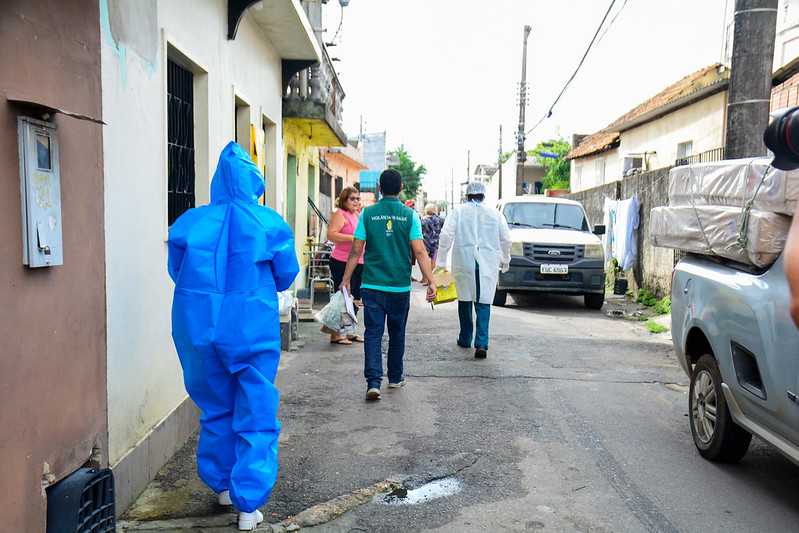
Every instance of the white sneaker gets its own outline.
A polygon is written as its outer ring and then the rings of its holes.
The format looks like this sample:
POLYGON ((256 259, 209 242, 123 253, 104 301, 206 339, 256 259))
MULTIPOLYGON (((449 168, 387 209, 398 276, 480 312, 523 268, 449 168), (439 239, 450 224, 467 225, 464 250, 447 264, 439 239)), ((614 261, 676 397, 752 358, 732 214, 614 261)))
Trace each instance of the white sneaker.
POLYGON ((231 501, 229 490, 224 490, 217 494, 218 501, 219 505, 228 506, 232 505, 232 499, 231 501))
POLYGON ((405 385, 405 381, 404 379, 396 383, 390 383, 388 384, 388 388, 399 388, 405 385))
POLYGON ((368 401, 375 401, 380 399, 381 398, 381 394, 379 389, 377 388, 371 388, 367 391, 365 399, 368 401))
POLYGON ((238 522, 238 529, 244 531, 250 531, 256 529, 257 525, 263 521, 263 515, 257 508, 254 512, 240 512, 238 522))

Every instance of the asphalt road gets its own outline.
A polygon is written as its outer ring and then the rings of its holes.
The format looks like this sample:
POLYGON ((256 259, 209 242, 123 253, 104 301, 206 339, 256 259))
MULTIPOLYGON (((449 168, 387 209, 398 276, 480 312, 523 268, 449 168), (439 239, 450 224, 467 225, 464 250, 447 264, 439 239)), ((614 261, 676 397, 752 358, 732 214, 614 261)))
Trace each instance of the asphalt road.
POLYGON ((430 309, 418 284, 414 284, 405 358, 406 387, 383 390, 382 401, 364 402, 363 347, 331 345, 314 322, 300 324, 303 346, 283 357, 276 382, 281 393, 280 471, 273 494, 262 510, 270 523, 292 524, 316 532, 476 531, 683 532, 699 531, 796 532, 799 521, 799 468, 756 439, 740 464, 716 465, 701 458, 692 444, 687 415, 687 380, 674 357, 668 333, 653 335, 640 322, 608 317, 604 312, 585 309, 580 297, 547 296, 512 301, 504 308, 492 308, 489 358, 476 361, 471 350, 456 346, 457 318, 455 303, 430 309), (384 494, 393 490, 394 497, 384 502, 384 494))
MULTIPOLYGON (((373 501, 350 509, 338 518, 312 529, 323 531, 702 531, 796 531, 799 520, 799 468, 756 440, 742 463, 722 466, 702 460, 694 449, 687 420, 687 379, 678 366, 667 334, 653 335, 640 323, 606 317, 605 313, 584 309, 581 298, 550 296, 527 298, 503 308, 492 308, 491 339, 487 360, 474 360, 473 351, 456 346, 457 320, 454 303, 429 309, 419 288, 413 294, 405 361, 407 387, 383 391, 382 401, 365 403, 361 346, 328 346, 326 337, 305 333, 306 347, 286 360, 278 379, 283 401, 280 414, 283 426, 279 483, 265 509, 275 520, 383 480, 397 480, 410 495, 390 502, 373 501), (433 493, 414 504, 414 489, 433 493)), ((313 331, 315 324, 302 324, 313 331)))

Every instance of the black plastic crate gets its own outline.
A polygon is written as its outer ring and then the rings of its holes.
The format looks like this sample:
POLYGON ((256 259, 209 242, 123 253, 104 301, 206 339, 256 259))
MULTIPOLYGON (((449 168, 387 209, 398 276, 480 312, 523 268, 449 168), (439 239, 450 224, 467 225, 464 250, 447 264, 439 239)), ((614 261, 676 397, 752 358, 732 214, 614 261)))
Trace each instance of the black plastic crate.
POLYGON ((112 470, 105 468, 82 468, 65 479, 47 489, 47 533, 113 533, 116 527, 115 520, 115 505, 114 484, 112 470))

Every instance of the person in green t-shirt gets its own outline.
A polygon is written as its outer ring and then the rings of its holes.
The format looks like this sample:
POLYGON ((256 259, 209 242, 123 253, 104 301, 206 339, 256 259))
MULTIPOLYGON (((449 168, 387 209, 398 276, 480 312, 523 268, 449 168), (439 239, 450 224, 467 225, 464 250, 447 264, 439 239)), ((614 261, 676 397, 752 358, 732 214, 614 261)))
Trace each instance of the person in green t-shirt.
POLYGON ((378 203, 364 209, 354 233, 354 239, 340 287, 349 291, 351 278, 364 245, 368 242, 364 256, 361 292, 364 315, 364 376, 367 382, 366 401, 380 400, 383 369, 381 345, 384 331, 387 324, 389 336, 387 360, 388 388, 398 388, 404 385, 403 362, 405 343, 405 329, 410 305, 411 253, 415 257, 427 283, 426 301, 432 302, 437 290, 429 259, 424 245, 419 218, 413 210, 402 204, 398 197, 403 187, 400 173, 392 168, 381 172, 378 189, 383 196, 378 203))

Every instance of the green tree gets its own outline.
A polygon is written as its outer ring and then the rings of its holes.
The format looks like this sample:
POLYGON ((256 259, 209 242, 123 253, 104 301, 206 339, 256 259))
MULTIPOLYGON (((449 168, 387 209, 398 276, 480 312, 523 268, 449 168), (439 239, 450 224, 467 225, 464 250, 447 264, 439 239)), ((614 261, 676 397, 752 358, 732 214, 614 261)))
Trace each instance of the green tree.
POLYGON ((415 199, 418 191, 421 187, 421 183, 427 171, 423 164, 417 164, 412 160, 410 155, 406 150, 403 143, 397 149, 389 152, 388 155, 396 157, 399 161, 399 165, 391 165, 388 167, 398 170, 401 174, 404 187, 403 192, 403 201, 409 199, 415 199))
POLYGON ((546 175, 542 178, 542 190, 551 189, 569 189, 570 185, 570 163, 562 158, 571 151, 571 146, 566 140, 559 136, 559 138, 540 142, 534 149, 528 150, 527 154, 535 157, 536 161, 547 169, 546 175), (558 155, 557 159, 549 157, 545 157, 540 154, 543 152, 558 155))

